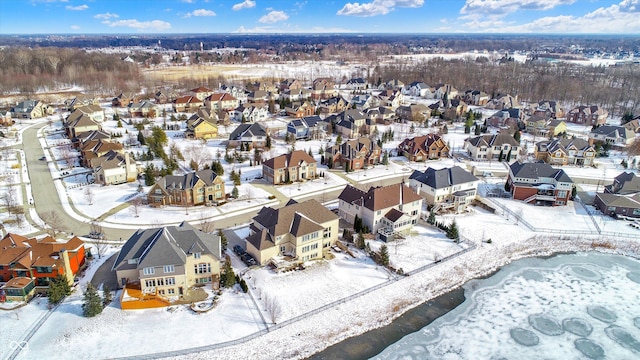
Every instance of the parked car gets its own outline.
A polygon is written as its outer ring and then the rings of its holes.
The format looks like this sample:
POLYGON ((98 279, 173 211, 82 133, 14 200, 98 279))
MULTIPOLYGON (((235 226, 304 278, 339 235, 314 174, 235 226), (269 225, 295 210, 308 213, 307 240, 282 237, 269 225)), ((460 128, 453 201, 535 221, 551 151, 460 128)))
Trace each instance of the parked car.
POLYGON ((238 254, 236 255, 241 255, 245 253, 245 250, 239 245, 234 245, 233 248, 234 253, 238 254))
POLYGON ((246 252, 240 256, 242 261, 248 266, 256 265, 257 263, 253 257, 247 253, 246 252))

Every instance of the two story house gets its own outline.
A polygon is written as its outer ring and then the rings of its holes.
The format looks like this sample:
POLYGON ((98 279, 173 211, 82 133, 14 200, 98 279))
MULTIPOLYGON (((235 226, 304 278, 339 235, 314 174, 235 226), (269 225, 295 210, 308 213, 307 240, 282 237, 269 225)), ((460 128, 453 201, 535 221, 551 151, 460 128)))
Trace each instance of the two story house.
POLYGON ((519 142, 511 135, 502 133, 500 134, 494 134, 482 135, 466 139, 464 144, 464 148, 472 159, 477 160, 505 161, 509 162, 516 159, 521 149, 519 142))
POLYGON ((316 178, 317 174, 317 161, 305 151, 301 150, 295 150, 290 153, 281 155, 270 159, 263 163, 263 177, 270 183, 274 185, 284 184, 295 181, 303 181, 316 178))
POLYGON ((398 146, 398 154, 406 157, 410 161, 423 161, 441 158, 445 158, 449 156, 450 150, 448 146, 440 136, 436 134, 429 134, 425 135, 403 140, 398 146))
POLYGON ((296 119, 289 122, 287 126, 287 132, 297 140, 304 139, 311 139, 315 140, 322 139, 327 135, 327 123, 318 116, 314 115, 296 119))
POLYGON ((436 169, 429 167, 423 172, 416 170, 409 176, 409 184, 411 188, 424 198, 428 205, 433 206, 432 210, 435 212, 442 210, 452 210, 459 213, 465 210, 466 208, 475 198, 479 179, 469 172, 458 166, 448 168, 436 169))
POLYGON ((53 108, 50 108, 45 104, 41 101, 37 100, 26 100, 16 104, 11 110, 14 118, 19 119, 31 119, 40 118, 44 117, 53 113, 53 108))
POLYGON ((177 98, 173 102, 172 107, 175 112, 194 112, 198 110, 204 103, 202 100, 195 96, 185 95, 186 96, 181 96, 177 98))
POLYGON ((541 160, 552 165, 568 165, 589 166, 593 165, 596 154, 594 147, 586 140, 578 138, 560 138, 562 139, 546 140, 535 144, 534 155, 536 160, 541 160))
POLYGON ((161 178, 150 189, 147 195, 149 206, 163 206, 167 205, 182 206, 191 206, 209 204, 213 204, 218 201, 225 199, 225 195, 224 180, 210 169, 199 170, 182 175, 169 175, 161 178))
POLYGON ((266 145, 267 134, 266 130, 261 123, 242 123, 229 135, 229 147, 238 147, 241 149, 249 150, 255 148, 263 149, 266 145))
POLYGON ((604 214, 615 217, 640 218, 640 177, 631 172, 623 172, 614 178, 613 183, 605 186, 604 193, 596 193, 594 201, 594 206, 600 210, 604 214))
POLYGON ((325 162, 332 168, 336 168, 341 167, 346 169, 347 167, 351 170, 359 170, 379 163, 381 158, 381 149, 375 141, 367 137, 359 137, 358 139, 348 140, 341 144, 328 147, 325 151, 325 162))
POLYGON ((223 110, 224 111, 230 111, 236 109, 240 104, 239 100, 230 94, 228 93, 214 93, 205 98, 204 102, 208 110, 213 111, 223 110))
POLYGON ((612 125, 603 125, 591 130, 588 136, 591 143, 609 144, 614 146, 623 147, 631 144, 635 139, 635 133, 632 131, 622 126, 612 125))
MULTIPOLYGON (((118 254, 112 268, 115 273, 119 288, 128 287, 133 284, 138 285, 142 293, 167 299, 183 296, 192 287, 198 285, 211 284, 213 290, 219 288, 221 253, 221 243, 219 235, 209 234, 201 231, 184 222, 177 226, 172 226, 137 230, 125 243, 118 254)), ((123 302, 123 310, 128 307, 123 302)))
POLYGON ((347 138, 354 138, 360 135, 370 135, 374 132, 376 127, 374 122, 362 111, 355 109, 348 109, 338 114, 329 116, 324 120, 330 123, 335 123, 335 131, 343 136, 347 138))
POLYGON ((314 199, 298 203, 292 200, 284 207, 277 209, 269 207, 263 207, 253 219, 250 229, 250 234, 245 240, 247 252, 254 257, 259 264, 265 264, 275 257, 282 256, 287 256, 302 262, 322 258, 324 254, 324 250, 335 244, 338 238, 339 226, 339 217, 314 199))
POLYGON ((339 196, 339 213, 340 217, 353 224, 356 216, 363 221, 363 225, 369 228, 371 232, 387 238, 394 233, 408 233, 417 222, 422 211, 423 198, 408 186, 401 183, 382 187, 372 187, 366 192, 350 185, 346 186, 339 196))
POLYGON ((122 153, 111 150, 104 155, 94 159, 92 159, 91 163, 94 175, 95 182, 104 185, 112 185, 135 181, 137 178, 138 172, 136 163, 130 159, 129 153, 122 153))
POLYGON ((527 163, 522 163, 517 161, 510 164, 506 185, 515 200, 520 200, 527 203, 546 206, 562 206, 566 205, 571 196, 573 185, 572 179, 561 169, 556 169, 543 162, 527 163))
POLYGON ((586 106, 582 105, 583 106, 578 106, 570 110, 566 115, 566 121, 572 123, 587 125, 591 126, 598 125, 604 125, 608 116, 608 112, 601 107, 597 105, 586 106))

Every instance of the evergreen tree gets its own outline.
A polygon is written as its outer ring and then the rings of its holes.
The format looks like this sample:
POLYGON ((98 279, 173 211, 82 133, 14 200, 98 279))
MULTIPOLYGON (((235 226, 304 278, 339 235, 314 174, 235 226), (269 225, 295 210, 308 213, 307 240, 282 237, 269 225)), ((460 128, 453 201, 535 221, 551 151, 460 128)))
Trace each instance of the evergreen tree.
POLYGON ((356 247, 359 249, 364 250, 366 246, 365 238, 364 237, 363 233, 359 232, 356 241, 356 247))
POLYGON ((503 161, 504 157, 504 152, 502 148, 499 154, 498 161, 501 162, 503 161))
POLYGON ((389 256, 388 249, 386 244, 383 244, 380 248, 378 255, 379 257, 380 264, 384 266, 388 266, 389 264, 389 256))
POLYGON ((346 162, 345 163, 345 172, 348 173, 351 171, 350 166, 350 162, 348 161, 346 162))
POLYGON ((342 142, 342 135, 340 134, 339 133, 336 139, 336 145, 340 145, 342 142))
POLYGON ((388 165, 389 162, 389 158, 388 151, 385 150, 385 151, 383 155, 382 163, 385 165, 388 165))
POLYGON ((221 285, 226 288, 230 288, 236 283, 236 279, 231 263, 229 256, 227 256, 226 259, 223 270, 221 274, 221 285))
POLYGON ((140 130, 137 135, 137 139, 141 146, 142 145, 146 145, 145 139, 143 134, 140 130))
POLYGON ((238 198, 239 195, 239 191, 236 185, 235 187, 234 185, 231 195, 234 198, 238 198))
POLYGON ((469 125, 465 125, 464 129, 464 133, 466 134, 470 134, 471 130, 471 127, 469 125))
POLYGON ((451 224, 448 226, 446 234, 447 238, 451 239, 458 243, 459 239, 459 233, 457 225, 455 220, 453 220, 451 224))
POLYGON ((268 149, 272 148, 271 147, 271 137, 268 135, 267 135, 265 143, 265 147, 268 149))
POLYGON ((112 301, 112 295, 113 295, 111 291, 107 285, 103 285, 103 297, 102 299, 103 307, 107 307, 112 301))
POLYGON ((241 288, 244 293, 247 293, 248 291, 248 286, 245 280, 244 279, 240 279, 239 283, 241 288))
POLYGON ((114 113, 113 118, 113 120, 118 121, 120 121, 120 117, 118 113, 116 113, 118 112, 114 113))
POLYGON ((520 130, 521 129, 517 128, 516 129, 513 136, 516 141, 516 142, 520 143, 521 135, 520 130))
POLYGON ((156 170, 154 165, 153 164, 149 164, 145 169, 144 173, 145 175, 145 184, 146 186, 150 186, 155 184, 155 174, 156 170))
POLYGON ((217 234, 220 238, 222 250, 226 250, 228 246, 228 241, 222 229, 219 229, 217 234))
POLYGON ((308 151, 309 156, 313 157, 313 154, 311 148, 309 148, 308 151))
POLYGON ((505 160, 508 162, 511 161, 512 150, 510 149, 508 152, 505 160))
POLYGON ((430 210, 429 215, 427 221, 428 224, 433 225, 436 223, 435 213, 432 208, 432 210, 430 210))
POLYGON ((71 290, 70 286, 67 281, 65 277, 59 274, 57 277, 49 282, 48 294, 48 298, 49 304, 55 305, 60 303, 64 298, 70 294, 71 290))
POLYGON ((117 122, 117 126, 118 128, 122 128, 123 126, 121 120, 118 120, 117 122))
POLYGON ((102 300, 99 296, 94 286, 90 283, 88 283, 87 288, 84 294, 84 300, 82 305, 83 313, 84 317, 93 317, 101 313, 103 309, 103 304, 102 300))
POLYGON ((474 129, 474 135, 480 135, 481 133, 481 128, 479 124, 475 124, 474 129))
POLYGON ((359 219, 358 215, 355 215, 354 222, 354 231, 357 233, 361 232, 361 230, 362 224, 360 218, 359 219))

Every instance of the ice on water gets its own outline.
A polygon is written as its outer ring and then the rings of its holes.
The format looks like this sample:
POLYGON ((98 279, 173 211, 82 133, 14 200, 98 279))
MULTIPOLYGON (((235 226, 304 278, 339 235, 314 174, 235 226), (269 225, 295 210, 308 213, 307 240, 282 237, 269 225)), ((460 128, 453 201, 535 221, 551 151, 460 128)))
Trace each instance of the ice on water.
POLYGON ((509 264, 491 278, 471 281, 465 285, 466 301, 455 309, 416 333, 408 335, 379 354, 376 359, 528 359, 551 358, 623 359, 640 358, 640 296, 640 262, 623 256, 590 253, 573 255, 561 255, 548 259, 525 259, 509 264))

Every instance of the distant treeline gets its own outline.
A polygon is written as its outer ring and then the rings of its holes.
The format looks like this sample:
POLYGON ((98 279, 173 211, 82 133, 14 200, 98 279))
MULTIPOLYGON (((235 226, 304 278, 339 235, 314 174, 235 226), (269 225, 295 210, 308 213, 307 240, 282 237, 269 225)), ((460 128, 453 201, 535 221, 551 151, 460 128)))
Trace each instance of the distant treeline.
POLYGON ((123 61, 119 55, 94 52, 87 52, 83 50, 70 48, 40 48, 8 47, 0 50, 0 93, 14 92, 29 93, 45 90, 53 91, 67 86, 76 85, 81 86, 90 92, 95 91, 101 93, 112 93, 118 90, 138 90, 140 86, 140 75, 138 66, 134 63, 123 61))
POLYGON ((451 60, 438 58, 427 61, 397 60, 393 63, 380 64, 374 67, 369 74, 369 81, 374 84, 392 79, 398 79, 407 84, 414 81, 422 81, 431 86, 441 83, 450 84, 462 93, 468 89, 484 91, 491 96, 502 94, 518 95, 519 99, 531 101, 550 100, 578 105, 601 105, 614 114, 620 115, 629 111, 638 113, 640 105, 640 64, 627 64, 609 67, 601 66, 586 66, 561 62, 555 63, 546 63, 531 61, 523 63, 504 58, 496 62, 490 61, 486 58, 451 60))

